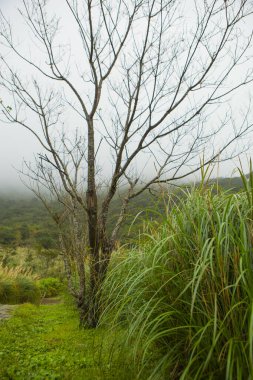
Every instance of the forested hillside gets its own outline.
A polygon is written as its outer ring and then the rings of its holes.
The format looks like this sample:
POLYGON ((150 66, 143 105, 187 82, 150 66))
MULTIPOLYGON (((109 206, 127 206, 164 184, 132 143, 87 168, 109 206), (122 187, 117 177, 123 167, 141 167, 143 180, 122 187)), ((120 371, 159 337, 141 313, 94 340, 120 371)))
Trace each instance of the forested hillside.
POLYGON ((54 248, 57 241, 57 232, 55 226, 48 213, 40 201, 33 197, 29 197, 18 199, 12 199, 6 196, 0 196, 0 244, 6 246, 29 246, 40 245, 44 248, 54 248))
MULTIPOLYGON (((0 195, 0 245, 9 246, 40 246, 43 248, 55 248, 58 240, 57 229, 53 221, 44 206, 36 197, 27 195, 14 198, 12 195, 0 195)), ((131 226, 135 217, 135 232, 138 232, 138 227, 142 226, 143 220, 150 218, 157 219, 161 213, 165 212, 165 205, 161 197, 161 191, 158 189, 151 192, 146 191, 136 198, 130 205, 126 222, 121 230, 120 237, 124 242, 135 235, 134 230, 131 226)), ((211 180, 210 184, 217 183, 225 190, 238 191, 242 186, 242 182, 240 177, 232 178, 220 178, 217 180, 211 180)), ((110 210, 109 227, 114 224, 116 214, 121 202, 120 197, 112 203, 110 210)), ((172 194, 181 194, 177 187, 171 187, 168 191, 172 194)))
MULTIPOLYGON (((7 246, 40 246, 43 248, 54 248, 58 243, 57 227, 42 203, 38 199, 33 196, 13 199, 11 197, 0 195, 0 245, 7 246)), ((129 231, 134 218, 140 213, 139 217, 136 221, 137 225, 142 224, 142 219, 147 217, 147 213, 155 217, 157 208, 161 212, 164 207, 162 200, 158 201, 156 193, 152 194, 147 192, 137 198, 130 206, 126 222, 121 232, 121 237, 126 239, 128 235, 133 235, 133 231, 129 231)), ((115 219, 115 215, 120 204, 121 200, 117 199, 112 204, 110 209, 109 226, 115 219)))

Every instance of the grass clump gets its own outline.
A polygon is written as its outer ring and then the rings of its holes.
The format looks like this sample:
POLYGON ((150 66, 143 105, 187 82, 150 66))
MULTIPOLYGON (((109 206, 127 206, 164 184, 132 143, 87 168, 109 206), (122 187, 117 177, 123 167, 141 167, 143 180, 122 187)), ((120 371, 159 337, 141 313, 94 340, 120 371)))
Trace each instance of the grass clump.
POLYGON ((15 304, 27 302, 31 302, 35 303, 39 302, 40 297, 40 293, 39 288, 36 283, 36 277, 29 270, 25 269, 20 266, 13 268, 8 268, 4 266, 0 262, 0 303, 7 304, 15 304))
POLYGON ((125 340, 136 369, 136 378, 140 378, 145 370, 149 372, 145 379, 176 379, 187 380, 210 379, 241 380, 253 378, 253 240, 252 197, 247 192, 253 192, 252 188, 247 188, 245 192, 234 194, 223 192, 215 193, 210 189, 202 188, 191 191, 175 203, 167 217, 159 228, 151 225, 149 233, 145 233, 144 243, 137 249, 133 250, 112 268, 104 285, 103 312, 102 323, 113 320, 116 327, 125 326, 125 340))

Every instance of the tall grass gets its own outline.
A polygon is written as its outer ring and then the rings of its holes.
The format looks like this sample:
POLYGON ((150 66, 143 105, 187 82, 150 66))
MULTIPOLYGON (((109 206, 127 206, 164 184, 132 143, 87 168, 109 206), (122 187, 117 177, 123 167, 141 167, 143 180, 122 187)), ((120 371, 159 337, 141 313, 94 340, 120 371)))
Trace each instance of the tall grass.
POLYGON ((167 218, 159 227, 151 225, 149 230, 139 247, 129 252, 111 269, 103 288, 103 312, 101 323, 111 323, 115 326, 125 329, 125 345, 129 347, 130 359, 136 368, 135 377, 141 379, 146 372, 145 379, 179 379, 183 380, 200 379, 244 380, 253 378, 253 224, 252 216, 253 208, 253 177, 248 180, 244 177, 245 191, 237 195, 220 191, 216 192, 202 184, 199 189, 192 190, 176 201, 167 218))
POLYGON ((36 283, 36 276, 32 274, 31 270, 23 268, 22 266, 15 267, 13 268, 9 268, 0 263, 0 303, 7 304, 13 304, 27 302, 38 302, 40 298, 40 292, 39 288, 36 283))

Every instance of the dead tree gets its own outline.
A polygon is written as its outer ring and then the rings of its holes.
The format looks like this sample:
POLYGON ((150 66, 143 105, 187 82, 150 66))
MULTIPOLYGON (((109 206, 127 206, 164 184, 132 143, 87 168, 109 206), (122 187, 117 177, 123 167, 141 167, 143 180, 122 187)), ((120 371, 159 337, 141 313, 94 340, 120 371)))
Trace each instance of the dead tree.
POLYGON ((54 13, 53 2, 45 0, 22 0, 23 6, 20 13, 33 38, 30 50, 16 40, 11 22, 2 13, 0 34, 3 51, 1 59, 2 117, 6 121, 20 125, 30 131, 41 144, 44 156, 57 171, 62 187, 68 196, 83 207, 87 220, 90 279, 87 301, 88 309, 84 310, 89 326, 97 326, 99 316, 97 292, 105 277, 117 234, 130 201, 154 184, 180 179, 199 170, 199 156, 204 150, 205 164, 212 162, 227 151, 229 156, 233 155, 233 143, 248 132, 252 125, 249 118, 250 104, 241 118, 233 111, 233 103, 228 102, 229 98, 252 82, 252 62, 250 54, 252 39, 252 30, 249 26, 252 19, 252 3, 248 0, 235 1, 213 0, 199 1, 163 0, 65 0, 61 2, 62 20, 54 13), (76 122, 87 142, 84 160, 86 171, 83 187, 86 193, 85 200, 79 195, 60 153, 56 151, 53 143, 57 132, 66 124, 71 129, 76 122), (107 223, 110 204, 121 186, 128 187, 112 233, 108 232, 107 223), (98 189, 106 178, 108 187, 103 192, 103 202, 98 202, 98 189))
POLYGON ((84 209, 84 193, 81 185, 84 181, 83 177, 82 162, 85 156, 84 141, 76 132, 72 141, 63 134, 58 138, 54 145, 54 150, 56 155, 60 155, 65 166, 65 170, 72 182, 75 193, 68 194, 62 187, 62 182, 54 163, 50 161, 46 154, 40 154, 32 164, 24 161, 23 169, 19 172, 22 176, 24 184, 39 198, 47 210, 57 227, 59 239, 59 245, 65 268, 69 292, 75 299, 79 308, 83 308, 86 301, 87 285, 85 263, 88 259, 87 244, 87 232, 85 231, 86 219, 84 209), (77 200, 77 193, 79 198, 77 200))

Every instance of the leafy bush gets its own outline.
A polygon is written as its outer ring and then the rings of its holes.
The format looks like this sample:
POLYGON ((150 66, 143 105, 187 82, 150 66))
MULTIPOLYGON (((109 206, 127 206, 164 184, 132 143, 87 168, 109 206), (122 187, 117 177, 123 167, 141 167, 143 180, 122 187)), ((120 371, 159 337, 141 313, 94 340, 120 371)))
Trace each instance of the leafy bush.
POLYGON ((103 313, 101 323, 110 323, 114 319, 114 326, 122 325, 126 332, 126 344, 130 346, 136 368, 136 379, 142 376, 144 370, 149 370, 149 379, 213 379, 240 380, 253 378, 253 253, 252 249, 253 233, 253 177, 251 185, 247 180, 244 194, 231 194, 224 192, 216 194, 210 189, 201 188, 190 192, 176 202, 168 217, 159 228, 155 227, 146 237, 143 245, 129 253, 120 263, 112 268, 104 285, 102 300, 103 313))
POLYGON ((62 290, 62 284, 58 278, 54 278, 50 277, 51 278, 45 278, 38 281, 38 286, 43 297, 51 297, 58 296, 62 290))

